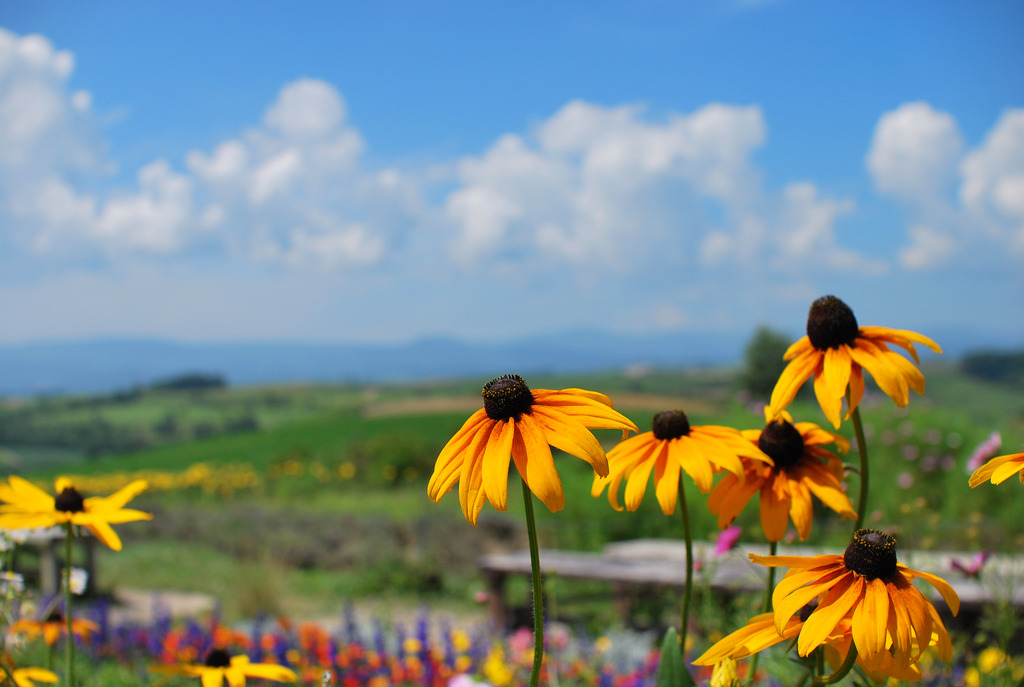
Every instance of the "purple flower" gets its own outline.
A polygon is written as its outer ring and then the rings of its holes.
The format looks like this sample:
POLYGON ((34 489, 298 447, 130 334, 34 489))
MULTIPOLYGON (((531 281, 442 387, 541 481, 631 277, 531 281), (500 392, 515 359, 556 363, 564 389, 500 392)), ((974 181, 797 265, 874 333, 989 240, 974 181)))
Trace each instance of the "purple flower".
POLYGON ((722 555, 732 550, 736 545, 742 533, 742 529, 738 526, 732 525, 721 532, 718 537, 711 556, 716 557, 722 555))
POLYGON ((982 568, 987 560, 992 555, 990 551, 982 551, 974 556, 969 563, 965 565, 954 559, 951 562, 951 567, 960 572, 967 577, 974 578, 978 578, 982 568))
POLYGON ((977 446, 967 462, 966 466, 966 473, 971 474, 989 460, 997 455, 1002 445, 1001 435, 998 431, 994 431, 988 438, 977 446))

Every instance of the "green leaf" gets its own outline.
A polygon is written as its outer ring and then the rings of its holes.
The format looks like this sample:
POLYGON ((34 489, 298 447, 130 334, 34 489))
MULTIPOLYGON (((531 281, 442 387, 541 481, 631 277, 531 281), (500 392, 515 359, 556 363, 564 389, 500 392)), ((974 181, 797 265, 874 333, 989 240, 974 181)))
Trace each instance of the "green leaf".
POLYGON ((656 687, 697 687, 686 665, 683 650, 680 644, 679 637, 675 629, 670 627, 666 632, 662 643, 656 683, 656 687))

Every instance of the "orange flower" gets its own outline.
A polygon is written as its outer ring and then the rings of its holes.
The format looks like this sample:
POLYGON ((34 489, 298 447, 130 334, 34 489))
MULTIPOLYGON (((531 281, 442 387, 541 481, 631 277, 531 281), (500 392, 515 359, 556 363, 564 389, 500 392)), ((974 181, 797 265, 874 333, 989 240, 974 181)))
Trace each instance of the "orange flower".
POLYGON ((810 533, 813 517, 812 494, 827 506, 845 518, 857 518, 850 500, 841 487, 845 470, 839 458, 822 447, 834 443, 842 453, 849 450, 849 443, 845 438, 807 422, 794 424, 788 412, 784 412, 776 419, 770 419, 763 430, 746 430, 743 435, 774 461, 773 465, 744 458, 745 481, 734 474, 728 474, 716 485, 709 498, 708 507, 712 513, 718 515, 718 524, 723 529, 729 526, 744 508, 755 493, 760 492, 760 510, 762 527, 769 542, 778 542, 785 534, 789 518, 794 522, 801 540, 806 540, 810 533))
MULTIPOLYGON (((41 636, 47 645, 53 646, 62 635, 66 635, 67 629, 67 623, 65 617, 58 611, 52 611, 46 619, 40 620, 25 618, 20 619, 11 624, 9 630, 14 633, 22 633, 29 639, 34 639, 41 636)), ((99 626, 94 622, 84 619, 72 618, 72 633, 84 640, 88 641, 92 633, 99 630, 99 626)))
POLYGON ((598 475, 608 474, 608 463, 604 450, 589 429, 622 429, 624 434, 638 430, 634 423, 613 409, 609 398, 600 393, 572 388, 558 391, 541 389, 531 390, 519 375, 507 375, 490 381, 483 388, 484 408, 474 413, 441 451, 428 485, 428 496, 436 502, 458 482, 460 503, 466 519, 474 525, 486 500, 499 511, 506 510, 509 466, 512 461, 529 488, 553 513, 564 508, 564 492, 549 447, 554 446, 589 463, 598 475))
POLYGON ((896 672, 909 668, 934 641, 942 660, 949 661, 952 653, 951 639, 936 610, 929 600, 911 584, 917 576, 930 583, 942 596, 955 616, 959 611, 959 597, 949 584, 935 575, 908 568, 897 561, 894 537, 878 531, 862 529, 857 531, 843 555, 823 555, 811 557, 750 555, 752 562, 767 566, 788 566, 790 570, 774 590, 772 600, 776 633, 783 634, 793 617, 807 604, 817 599, 818 605, 807 618, 799 632, 797 646, 799 655, 806 656, 818 646, 835 643, 837 628, 842 636, 851 638, 865 664, 873 669, 886 664, 885 654, 892 658, 891 669, 896 672))
POLYGON ((840 424, 842 401, 849 391, 849 405, 846 418, 855 410, 863 396, 864 386, 863 370, 867 370, 885 393, 901 408, 908 404, 910 388, 923 396, 925 385, 924 376, 912 362, 887 347, 890 343, 905 349, 919 363, 914 343, 920 343, 940 354, 942 349, 929 338, 911 331, 859 326, 852 310, 841 300, 833 296, 825 296, 815 301, 810 308, 807 325, 807 335, 796 342, 785 352, 784 359, 790 362, 781 375, 772 393, 769 406, 773 415, 777 415, 791 403, 800 387, 813 375, 815 394, 824 413, 837 429, 840 424))
POLYGON ((651 431, 633 437, 619 443, 608 453, 609 469, 607 476, 596 476, 592 486, 592 496, 598 497, 607 486, 609 502, 617 510, 621 510, 618 500, 618 490, 623 479, 627 480, 625 492, 625 508, 636 511, 643 498, 653 470, 658 502, 666 515, 673 514, 678 499, 680 474, 683 470, 692 478, 701 492, 708 493, 711 489, 714 472, 727 470, 742 479, 744 470, 742 457, 754 462, 771 462, 769 458, 734 429, 720 426, 691 426, 685 413, 679 410, 661 412, 653 418, 651 431))

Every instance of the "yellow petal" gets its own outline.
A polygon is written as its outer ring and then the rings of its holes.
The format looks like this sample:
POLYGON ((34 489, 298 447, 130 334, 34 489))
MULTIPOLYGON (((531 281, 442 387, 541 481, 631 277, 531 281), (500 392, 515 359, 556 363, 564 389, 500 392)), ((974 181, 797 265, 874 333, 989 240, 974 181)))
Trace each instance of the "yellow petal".
POLYGON ((532 492, 554 513, 564 508, 564 495, 562 485, 553 461, 553 457, 544 431, 540 429, 540 423, 530 421, 523 424, 523 431, 517 434, 512 449, 513 459, 522 477, 532 492))
POLYGON ((840 398, 845 397, 849 381, 852 364, 848 346, 843 345, 836 348, 831 348, 826 351, 824 357, 823 373, 832 396, 840 398))
POLYGON ((785 534, 788 525, 789 499, 780 499, 773 486, 773 482, 769 482, 762 487, 760 495, 760 518, 766 538, 769 542, 777 542, 782 539, 785 534))
POLYGON ((481 470, 481 477, 484 490, 490 503, 496 510, 503 511, 507 509, 508 475, 513 447, 513 439, 516 434, 517 424, 514 418, 504 421, 497 422, 485 446, 481 470))
POLYGON ((656 464, 655 479, 656 497, 665 515, 670 515, 675 512, 680 484, 680 475, 681 467, 677 461, 668 459, 668 447, 664 446, 656 464))
POLYGON ((543 432, 546 442, 559 449, 589 463, 598 475, 603 476, 608 474, 608 460, 601 445, 589 430, 576 420, 561 413, 559 409, 540 406, 535 406, 529 415, 543 432))
POLYGON ((667 442, 661 440, 647 458, 635 466, 628 476, 624 497, 624 504, 627 510, 635 511, 639 508, 646 490, 651 472, 657 462, 666 460, 667 442))
POLYGON ((865 587, 864 600, 855 609, 852 628, 852 635, 858 651, 867 661, 872 661, 885 650, 886 640, 886 628, 888 621, 889 600, 885 583, 880 579, 876 578, 867 582, 865 587))
POLYGON ((901 564, 898 564, 898 569, 902 572, 911 574, 915 577, 919 577, 933 586, 941 595, 954 616, 958 615, 960 604, 960 600, 958 595, 951 585, 941 578, 935 575, 921 571, 907 568, 901 564))
POLYGON ((854 575, 847 585, 837 584, 830 589, 823 598, 818 608, 812 612, 805 622, 798 639, 798 653, 802 656, 806 656, 815 648, 823 644, 839 623, 861 599, 864 592, 865 577, 854 575))
POLYGON ((813 373, 822 354, 813 348, 793 359, 782 372, 773 390, 769 405, 774 416, 786 408, 792 401, 800 388, 813 373))

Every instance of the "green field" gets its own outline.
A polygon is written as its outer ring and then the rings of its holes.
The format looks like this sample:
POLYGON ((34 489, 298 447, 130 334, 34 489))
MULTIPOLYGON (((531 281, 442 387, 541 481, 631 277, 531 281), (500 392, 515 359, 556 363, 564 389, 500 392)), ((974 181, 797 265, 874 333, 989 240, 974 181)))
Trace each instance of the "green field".
MULTIPOLYGON (((95 416, 125 432, 141 432, 169 416, 221 425, 231 418, 251 415, 259 419, 253 429, 163 442, 142 450, 88 456, 72 447, 33 447, 7 452, 5 464, 19 474, 44 482, 60 474, 128 480, 142 473, 178 475, 200 464, 210 476, 206 482, 181 488, 153 488, 132 503, 155 514, 153 522, 121 525, 126 550, 100 554, 101 584, 203 591, 222 597, 227 613, 240 617, 260 609, 301 614, 323 606, 323 600, 389 595, 459 606, 471 604, 471 591, 481 589, 474 562, 481 551, 525 546, 518 489, 512 483, 508 514, 486 508, 477 529, 463 521, 456 492, 434 505, 426 496, 425 484, 440 448, 479 404, 480 379, 425 384, 382 386, 289 386, 143 394, 132 400, 49 399, 8 405, 5 412, 32 412, 39 425, 73 426, 95 416), (243 465, 252 481, 224 490, 214 487, 219 471, 243 465)), ((1024 545, 1024 505, 1011 489, 969 490, 965 464, 973 449, 994 431, 1001 432, 1005 454, 1024 444, 1024 397, 1018 389, 971 379, 949 365, 925 365, 928 393, 901 410, 879 393, 869 394, 862 407, 872 464, 872 488, 867 525, 898 531, 902 547, 1013 551, 1024 545)), ((735 389, 734 370, 654 371, 637 377, 614 373, 530 379, 535 388, 585 387, 604 392, 645 431, 655 411, 678 407, 688 412, 692 424, 724 424, 740 429, 761 428, 764 416, 735 389)), ((563 454, 557 461, 567 496, 564 512, 538 511, 542 545, 595 551, 610 541, 642 537, 680 537, 679 518, 665 518, 653 498, 653 487, 637 513, 615 512, 605 499, 589 496, 592 473, 584 462, 563 454)), ((810 544, 845 546, 850 523, 819 509, 810 544)), ((703 505, 707 500, 690 485, 689 497, 696 538, 714 538, 719 530, 703 505)), ((812 396, 800 398, 790 409, 796 420, 825 421, 812 396)), ((756 503, 737 519, 747 541, 761 540, 756 503)), ((608 449, 620 438, 618 432, 597 432, 608 449)), ((595 621, 608 622, 611 611, 595 612, 595 621)))

